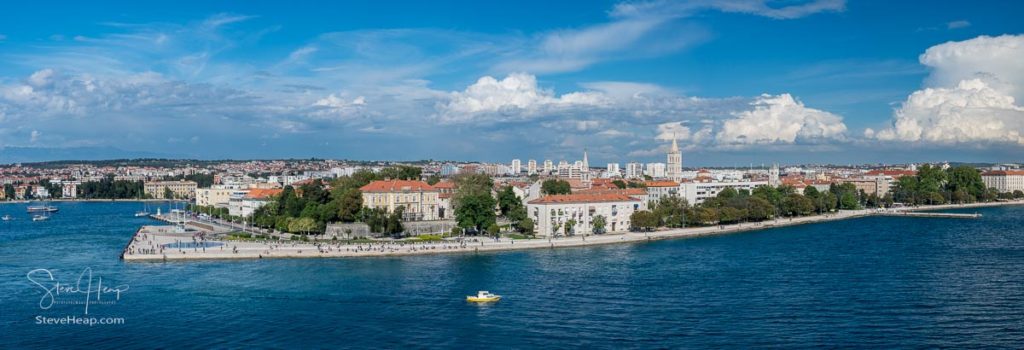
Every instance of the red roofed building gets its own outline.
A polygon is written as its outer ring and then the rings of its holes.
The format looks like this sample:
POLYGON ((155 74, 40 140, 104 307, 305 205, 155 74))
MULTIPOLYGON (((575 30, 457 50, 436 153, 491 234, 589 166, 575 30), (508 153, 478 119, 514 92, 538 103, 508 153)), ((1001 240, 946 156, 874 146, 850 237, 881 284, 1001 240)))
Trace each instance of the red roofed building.
POLYGON ((1001 193, 1004 193, 1018 191, 1024 191, 1024 171, 1020 170, 1003 170, 999 171, 988 171, 981 174, 981 176, 986 188, 994 188, 1001 193))
POLYGON ((443 215, 440 204, 440 190, 422 181, 412 180, 385 180, 381 181, 374 181, 360 188, 362 193, 363 205, 370 208, 382 208, 390 212, 394 212, 402 207, 404 220, 437 220, 443 215))
POLYGON ((535 221, 535 231, 537 235, 545 237, 587 234, 594 234, 593 219, 598 216, 604 217, 605 221, 604 232, 618 232, 630 230, 630 216, 636 211, 641 209, 644 203, 636 197, 627 194, 606 192, 585 192, 563 195, 551 195, 532 200, 527 203, 528 215, 535 221), (575 223, 570 231, 566 231, 567 223, 571 221, 575 223))

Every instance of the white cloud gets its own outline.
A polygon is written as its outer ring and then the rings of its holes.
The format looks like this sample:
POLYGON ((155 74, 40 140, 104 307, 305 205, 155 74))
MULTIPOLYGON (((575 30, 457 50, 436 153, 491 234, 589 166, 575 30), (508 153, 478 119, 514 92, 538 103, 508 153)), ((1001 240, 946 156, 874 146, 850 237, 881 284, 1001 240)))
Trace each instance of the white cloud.
POLYGON ((895 113, 893 127, 876 132, 870 128, 865 131, 865 137, 888 141, 923 142, 941 144, 980 143, 1015 143, 1024 145, 1024 108, 1015 104, 1015 99, 1011 96, 1005 95, 991 88, 979 79, 963 81, 954 88, 929 88, 914 92, 895 113))
POLYGON ((964 20, 955 20, 957 21, 952 21, 947 23, 947 29, 959 29, 968 27, 972 24, 968 21, 964 20))
POLYGON ((668 123, 659 124, 657 128, 657 133, 656 140, 665 141, 670 141, 674 139, 681 140, 686 140, 690 138, 690 130, 688 127, 684 126, 682 122, 670 122, 668 123))
POLYGON ((39 139, 42 133, 36 130, 32 130, 30 134, 30 142, 32 143, 36 143, 39 139))
POLYGON ((891 126, 881 130, 865 129, 865 138, 889 141, 944 145, 965 145, 984 146, 994 144, 1011 144, 1024 145, 1024 109, 1016 103, 1024 93, 1024 35, 1004 35, 996 37, 982 36, 963 41, 943 43, 929 48, 920 57, 921 63, 931 68, 932 72, 925 82, 929 87, 912 93, 895 112, 891 126))
POLYGON ((844 140, 847 129, 840 116, 828 112, 807 107, 787 93, 774 96, 765 94, 757 98, 751 104, 754 109, 732 114, 735 118, 724 121, 720 130, 716 135, 716 142, 725 145, 782 144, 805 143, 815 143, 826 141, 844 140))
POLYGON ((821 0, 809 1, 799 4, 776 7, 769 5, 770 1, 766 0, 674 0, 657 0, 644 2, 624 2, 616 5, 612 12, 613 16, 624 17, 671 16, 681 17, 690 16, 702 10, 716 10, 724 12, 741 13, 762 16, 777 19, 795 19, 822 12, 840 12, 845 10, 845 0, 821 0))
POLYGON ((1024 58, 1024 35, 1003 35, 998 37, 982 36, 963 41, 945 43, 928 48, 919 58, 920 62, 933 70, 926 82, 931 87, 955 87, 963 80, 982 79, 992 88, 1020 99, 1024 99, 1024 58))
POLYGON ((589 92, 576 92, 557 96, 550 90, 539 88, 535 76, 527 74, 516 73, 499 80, 490 76, 483 76, 462 92, 452 92, 450 99, 447 103, 440 106, 441 112, 439 116, 442 122, 465 122, 475 120, 474 116, 489 113, 498 113, 513 119, 527 119, 539 112, 554 108, 567 106, 600 105, 604 102, 603 96, 597 93, 589 92))

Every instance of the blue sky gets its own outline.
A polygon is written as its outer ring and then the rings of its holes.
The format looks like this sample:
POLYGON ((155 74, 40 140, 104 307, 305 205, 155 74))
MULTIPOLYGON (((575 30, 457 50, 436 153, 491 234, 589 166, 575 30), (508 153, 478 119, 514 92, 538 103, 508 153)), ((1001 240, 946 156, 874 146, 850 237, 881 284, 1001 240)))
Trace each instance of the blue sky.
POLYGON ((1024 40, 1024 3, 1009 1, 946 2, 820 1, 689 1, 478 2, 190 2, 166 5, 143 2, 19 2, 5 5, 0 14, 0 148, 113 149, 181 157, 228 158, 324 157, 358 159, 442 159, 506 161, 513 159, 577 159, 585 147, 593 162, 664 161, 664 149, 674 135, 683 147, 686 166, 824 162, 839 163, 933 161, 1020 161, 1024 144, 1024 40))

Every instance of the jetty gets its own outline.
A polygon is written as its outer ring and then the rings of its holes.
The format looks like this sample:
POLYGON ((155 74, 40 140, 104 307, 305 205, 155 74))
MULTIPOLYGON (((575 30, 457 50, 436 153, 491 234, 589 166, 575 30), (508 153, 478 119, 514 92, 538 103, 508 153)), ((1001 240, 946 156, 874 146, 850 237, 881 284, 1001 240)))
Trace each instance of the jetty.
POLYGON ((911 211, 893 211, 889 212, 882 212, 877 215, 888 216, 913 217, 936 218, 950 218, 971 219, 975 219, 983 216, 979 213, 951 213, 933 212, 911 211))

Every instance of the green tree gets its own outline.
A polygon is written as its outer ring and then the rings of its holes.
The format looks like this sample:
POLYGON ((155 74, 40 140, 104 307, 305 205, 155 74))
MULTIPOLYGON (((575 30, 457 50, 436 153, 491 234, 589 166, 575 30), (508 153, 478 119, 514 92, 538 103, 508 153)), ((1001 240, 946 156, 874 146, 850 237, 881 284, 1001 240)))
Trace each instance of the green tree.
POLYGON ((719 222, 723 224, 730 224, 737 223, 743 220, 747 215, 746 211, 732 207, 724 207, 718 210, 719 214, 719 222))
POLYGON ((795 193, 787 196, 783 201, 783 213, 788 216, 799 216, 811 214, 814 210, 814 205, 809 199, 804 196, 795 193))
POLYGON ((428 177, 426 182, 430 185, 432 186, 440 182, 441 181, 441 177, 437 174, 435 173, 428 177))
POLYGON ((627 186, 626 182, 620 179, 615 179, 617 180, 612 181, 612 185, 613 184, 619 189, 625 189, 627 186))
POLYGON ((496 201, 487 193, 480 193, 467 196, 462 196, 457 207, 455 209, 456 220, 459 226, 466 229, 472 229, 478 232, 496 222, 496 217, 494 211, 496 201))
POLYGON ((174 192, 169 188, 167 187, 164 188, 163 198, 166 199, 171 199, 175 198, 174 192))
POLYGON ((574 229, 577 222, 573 219, 569 219, 571 220, 567 220, 564 224, 564 232, 566 236, 571 236, 575 234, 575 233, 574 229))
POLYGON ((605 232, 605 228, 607 223, 605 217, 601 215, 595 215, 591 220, 592 232, 595 234, 601 234, 605 232))
POLYGON ((512 210, 522 206, 522 201, 515 193, 512 186, 505 186, 498 194, 498 204, 502 216, 508 217, 512 210))
POLYGON ((492 223, 488 226, 487 231, 487 233, 493 236, 497 236, 500 235, 500 226, 496 223, 492 223))
POLYGON ((659 219, 658 219, 657 215, 652 212, 645 210, 641 210, 639 211, 635 211, 630 217, 630 221, 632 229, 641 230, 651 230, 657 227, 659 219))
POLYGON ((760 221, 767 220, 773 217, 775 213, 775 207, 765 199, 760 197, 753 197, 753 196, 748 199, 747 206, 747 216, 749 220, 756 221, 760 221))
POLYGON ((516 223, 515 225, 518 231, 523 234, 533 235, 534 229, 535 224, 533 220, 529 218, 524 218, 516 223))
POLYGON ((571 194, 571 185, 567 181, 556 179, 548 179, 550 180, 545 180, 542 184, 541 193, 548 195, 571 194))

